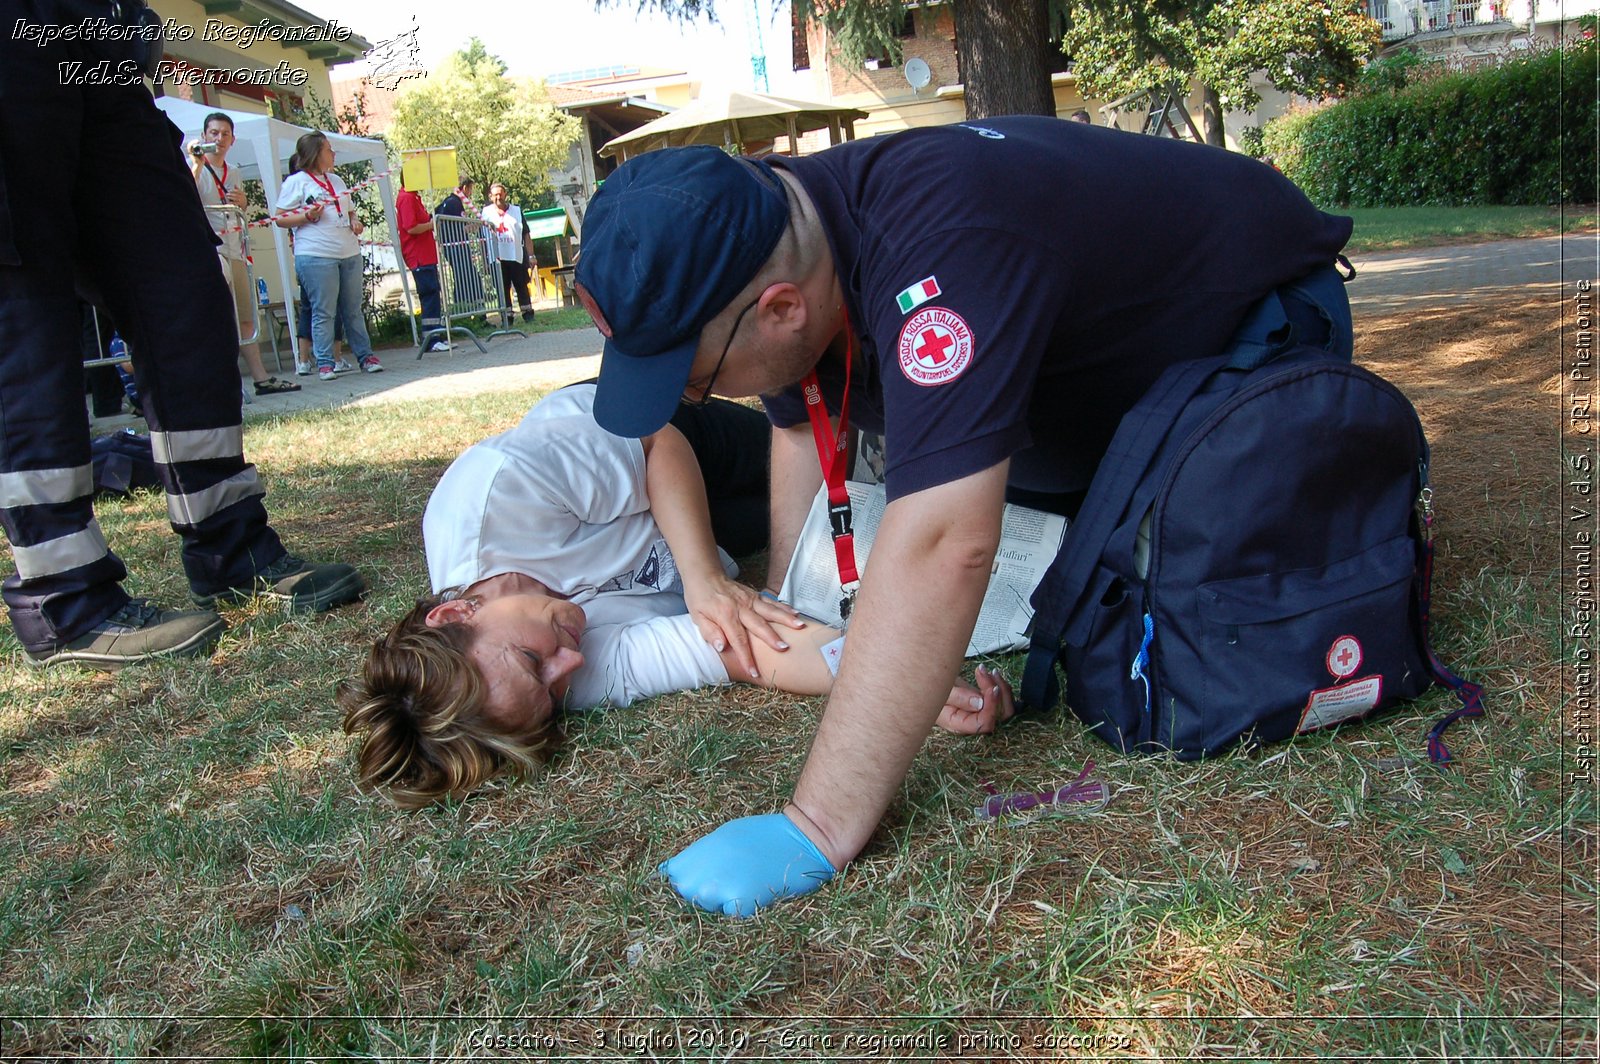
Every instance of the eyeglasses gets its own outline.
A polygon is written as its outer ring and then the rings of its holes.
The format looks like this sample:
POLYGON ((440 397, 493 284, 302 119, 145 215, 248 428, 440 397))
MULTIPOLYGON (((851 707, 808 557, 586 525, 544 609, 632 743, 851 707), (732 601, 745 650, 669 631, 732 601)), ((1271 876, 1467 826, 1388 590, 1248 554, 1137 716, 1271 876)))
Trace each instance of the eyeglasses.
POLYGON ((709 403, 715 383, 744 317, 759 301, 759 296, 745 306, 737 316, 721 355, 707 383, 698 399, 690 398, 686 393, 682 401, 692 406, 704 406, 709 403))

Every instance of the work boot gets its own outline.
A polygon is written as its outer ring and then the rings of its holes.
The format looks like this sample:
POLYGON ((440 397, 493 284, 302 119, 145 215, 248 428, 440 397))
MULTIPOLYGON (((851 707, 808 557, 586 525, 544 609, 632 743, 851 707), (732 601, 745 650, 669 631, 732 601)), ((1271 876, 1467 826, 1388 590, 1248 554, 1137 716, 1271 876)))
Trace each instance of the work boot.
POLYGON ((365 581, 354 567, 341 563, 314 564, 286 552, 278 561, 258 571, 252 586, 232 588, 208 595, 192 594, 193 601, 207 608, 219 601, 242 602, 256 596, 282 601, 292 611, 324 611, 354 600, 365 591, 365 581))
POLYGON ((185 611, 161 609, 142 599, 133 599, 111 616, 83 635, 48 653, 28 652, 28 660, 34 665, 45 666, 73 663, 109 670, 159 657, 182 656, 205 653, 214 645, 227 626, 222 618, 211 610, 185 611))

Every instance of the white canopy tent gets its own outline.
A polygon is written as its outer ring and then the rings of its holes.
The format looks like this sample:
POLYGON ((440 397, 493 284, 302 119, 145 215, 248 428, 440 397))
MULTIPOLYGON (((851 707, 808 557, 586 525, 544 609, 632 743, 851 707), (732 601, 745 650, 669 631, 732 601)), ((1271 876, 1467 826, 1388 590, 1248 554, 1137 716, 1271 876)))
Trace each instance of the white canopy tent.
POLYGON ((703 97, 614 139, 599 148, 599 155, 627 158, 665 147, 701 144, 719 145, 743 151, 745 142, 769 140, 785 135, 796 152, 799 134, 823 128, 829 129, 831 145, 854 139, 853 122, 866 119, 869 114, 858 109, 751 92, 732 91, 703 97))
MULTIPOLYGON (((221 112, 233 120, 236 143, 229 155, 230 164, 238 167, 245 177, 262 180, 269 210, 273 211, 286 167, 294 153, 296 140, 311 129, 260 114, 213 107, 173 97, 158 97, 155 102, 188 140, 200 138, 206 114, 221 112)), ((395 251, 395 262, 403 262, 394 207, 395 199, 389 175, 387 147, 381 140, 326 132, 339 162, 370 160, 379 174, 378 183, 387 226, 395 251)), ((275 225, 268 227, 272 233, 286 309, 291 306, 297 286, 293 280, 287 231, 275 225)), ((292 352, 298 341, 296 317, 292 312, 286 314, 292 352)), ((399 270, 409 308, 412 300, 408 270, 399 270)), ((414 342, 418 342, 415 318, 410 314, 414 342)))

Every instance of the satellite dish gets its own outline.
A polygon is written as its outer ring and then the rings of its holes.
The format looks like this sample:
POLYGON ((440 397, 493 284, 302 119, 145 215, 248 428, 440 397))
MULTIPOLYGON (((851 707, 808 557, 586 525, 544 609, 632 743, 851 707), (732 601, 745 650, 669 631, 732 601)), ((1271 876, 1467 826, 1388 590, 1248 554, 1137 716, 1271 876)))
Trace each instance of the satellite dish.
POLYGON ((913 89, 914 93, 929 84, 931 80, 931 71, 927 61, 914 57, 907 60, 904 65, 904 75, 909 84, 913 89))

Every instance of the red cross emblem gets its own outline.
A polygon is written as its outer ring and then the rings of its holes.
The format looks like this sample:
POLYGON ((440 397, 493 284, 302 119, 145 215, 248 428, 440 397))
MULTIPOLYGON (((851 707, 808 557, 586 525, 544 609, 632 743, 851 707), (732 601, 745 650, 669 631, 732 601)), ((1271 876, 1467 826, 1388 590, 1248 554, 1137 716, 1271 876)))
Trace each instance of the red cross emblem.
POLYGON ((921 332, 915 345, 915 352, 918 362, 927 367, 936 368, 949 360, 951 356, 950 352, 956 343, 954 336, 948 330, 938 326, 930 326, 921 332))
POLYGON ((1352 675, 1359 669, 1363 659, 1363 652, 1359 642, 1354 636, 1342 635, 1335 640, 1328 651, 1325 661, 1328 671, 1338 680, 1342 680, 1352 675))
POLYGON ((971 330, 959 315, 943 307, 931 307, 915 314, 906 320, 900 333, 898 344, 898 358, 903 374, 912 382, 921 386, 935 386, 959 377, 966 369, 972 359, 974 342, 971 330))

